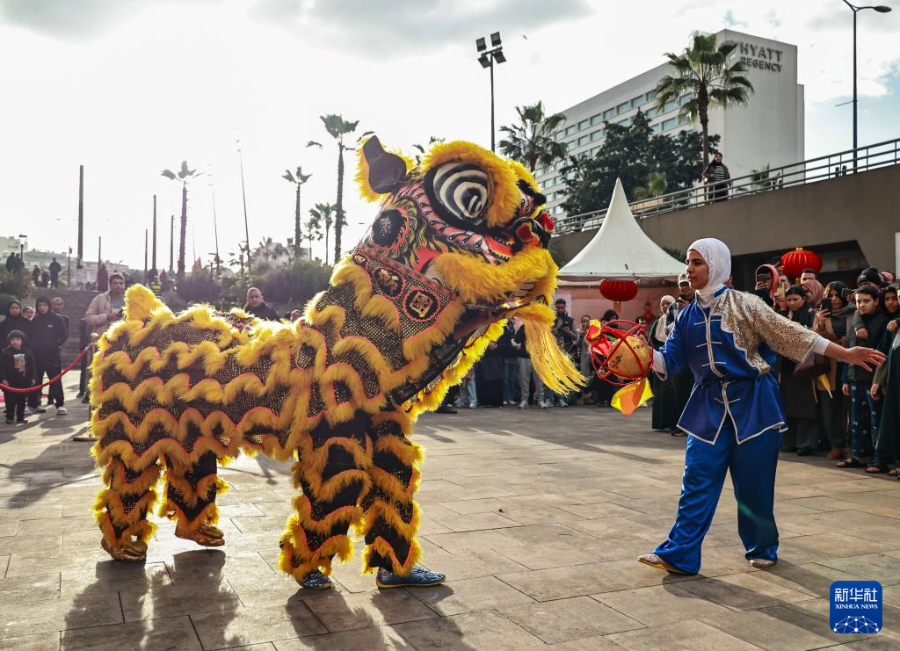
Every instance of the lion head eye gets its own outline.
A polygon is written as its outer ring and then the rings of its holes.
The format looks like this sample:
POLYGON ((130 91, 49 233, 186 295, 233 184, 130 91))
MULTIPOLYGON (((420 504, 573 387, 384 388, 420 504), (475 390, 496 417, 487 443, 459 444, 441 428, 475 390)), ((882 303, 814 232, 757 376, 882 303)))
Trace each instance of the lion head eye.
POLYGON ((458 162, 450 162, 436 168, 432 173, 431 187, 436 207, 446 214, 465 221, 482 221, 489 201, 489 178, 486 172, 474 164, 458 162))

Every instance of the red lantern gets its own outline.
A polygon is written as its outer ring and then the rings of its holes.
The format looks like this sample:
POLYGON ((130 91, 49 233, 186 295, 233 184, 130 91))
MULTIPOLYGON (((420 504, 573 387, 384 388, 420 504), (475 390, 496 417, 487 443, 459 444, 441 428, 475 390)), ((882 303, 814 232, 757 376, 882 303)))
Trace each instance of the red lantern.
POLYGON ((801 276, 804 269, 809 268, 813 269, 817 273, 821 270, 823 263, 821 257, 813 251, 804 250, 801 246, 794 250, 786 253, 781 257, 781 262, 784 272, 788 277, 797 278, 801 276))
POLYGON ((629 280, 617 280, 605 279, 600 282, 599 288, 600 292, 604 297, 617 303, 634 299, 637 295, 638 289, 637 282, 629 280))

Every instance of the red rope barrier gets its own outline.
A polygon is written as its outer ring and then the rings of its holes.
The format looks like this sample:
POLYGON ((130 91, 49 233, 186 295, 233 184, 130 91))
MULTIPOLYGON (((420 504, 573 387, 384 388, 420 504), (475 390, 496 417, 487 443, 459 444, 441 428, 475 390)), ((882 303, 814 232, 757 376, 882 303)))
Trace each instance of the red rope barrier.
POLYGON ((73 360, 71 364, 64 369, 55 377, 40 385, 24 388, 11 387, 0 382, 0 389, 16 393, 27 393, 37 391, 58 381, 77 364, 90 348, 90 346, 88 346, 73 360))

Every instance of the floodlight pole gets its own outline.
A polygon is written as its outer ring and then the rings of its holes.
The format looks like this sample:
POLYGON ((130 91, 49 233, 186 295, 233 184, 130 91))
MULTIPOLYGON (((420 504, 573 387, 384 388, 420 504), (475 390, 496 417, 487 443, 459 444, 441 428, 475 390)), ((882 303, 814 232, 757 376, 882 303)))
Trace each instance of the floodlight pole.
POLYGON ((491 151, 495 153, 495 108, 494 85, 494 60, 493 56, 490 56, 490 76, 491 98, 491 151))
POLYGON ((486 43, 486 39, 480 38, 476 40, 476 47, 479 55, 478 60, 483 68, 489 68, 490 82, 490 92, 491 104, 490 108, 491 118, 491 135, 490 139, 491 145, 491 151, 494 152, 496 147, 495 135, 495 99, 494 76, 494 66, 495 62, 499 64, 506 61, 505 57, 502 52, 502 46, 499 32, 495 32, 490 35, 492 48, 487 50, 486 43))
POLYGON ((852 101, 853 107, 853 166, 854 174, 857 170, 858 164, 858 109, 857 86, 857 13, 862 10, 867 9, 872 9, 880 13, 887 13, 891 11, 891 8, 883 5, 875 6, 856 6, 852 4, 847 0, 842 1, 853 11, 853 97, 852 101))

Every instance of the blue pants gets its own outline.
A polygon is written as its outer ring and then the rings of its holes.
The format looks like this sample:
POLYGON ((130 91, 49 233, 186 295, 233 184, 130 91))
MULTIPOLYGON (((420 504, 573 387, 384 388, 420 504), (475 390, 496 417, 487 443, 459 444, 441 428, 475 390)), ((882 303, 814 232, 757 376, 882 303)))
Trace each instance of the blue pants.
POLYGON ((504 403, 511 403, 516 402, 516 394, 519 382, 518 373, 519 373, 518 362, 518 358, 516 358, 513 364, 505 363, 504 368, 503 399, 504 403))
POLYGON ((698 573, 701 565, 701 545, 713 519, 727 471, 730 470, 738 507, 738 532, 746 550, 745 558, 777 560, 778 533, 773 514, 774 486, 781 436, 778 431, 772 430, 738 445, 731 424, 727 420, 714 446, 689 435, 686 450, 686 463, 676 521, 667 538, 654 552, 679 570, 694 574, 698 573))
POLYGON ((872 450, 876 433, 878 432, 882 401, 873 399, 870 394, 871 382, 850 382, 850 434, 853 457, 864 457, 872 450))

